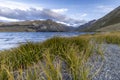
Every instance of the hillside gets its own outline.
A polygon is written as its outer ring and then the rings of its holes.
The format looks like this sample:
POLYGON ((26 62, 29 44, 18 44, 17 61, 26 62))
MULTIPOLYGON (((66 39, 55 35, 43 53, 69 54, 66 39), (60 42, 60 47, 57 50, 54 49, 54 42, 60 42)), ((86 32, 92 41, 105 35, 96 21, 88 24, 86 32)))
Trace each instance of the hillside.
POLYGON ((89 22, 79 26, 80 27, 76 28, 76 32, 77 31, 80 30, 78 31, 83 31, 89 28, 89 26, 96 22, 96 20, 93 20, 89 21, 89 22))
POLYGON ((47 32, 45 31, 51 32, 55 32, 60 31, 58 32, 70 31, 70 27, 67 26, 63 24, 55 22, 49 19, 47 20, 42 21, 44 20, 40 21, 41 20, 29 21, 14 22, 4 23, 0 23, 0 31, 3 32, 7 31, 8 32, 22 32, 26 31, 31 32, 47 32))
POLYGON ((96 30, 99 31, 101 31, 99 32, 104 31, 120 31, 120 23, 116 23, 118 24, 110 25, 96 30))
POLYGON ((102 30, 106 29, 108 30, 106 31, 117 29, 115 30, 120 30, 120 26, 116 24, 119 24, 120 22, 120 6, 118 7, 103 17, 98 20, 94 23, 85 29, 84 31, 98 31, 96 30, 104 31, 102 30), (117 25, 117 26, 116 27, 116 25, 117 25), (105 28, 105 27, 106 27, 107 28, 105 28), (103 28, 103 29, 102 29, 102 28, 103 28))

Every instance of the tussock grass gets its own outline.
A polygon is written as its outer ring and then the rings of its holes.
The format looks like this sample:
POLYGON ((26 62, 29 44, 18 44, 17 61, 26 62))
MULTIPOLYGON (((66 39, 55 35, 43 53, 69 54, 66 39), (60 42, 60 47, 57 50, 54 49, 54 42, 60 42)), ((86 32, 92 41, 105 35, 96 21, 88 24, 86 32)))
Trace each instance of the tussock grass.
MULTIPOLYGON (((20 45, 19 47, 8 50, 2 51, 0 53, 0 79, 3 80, 62 80, 68 78, 68 80, 70 79, 75 80, 87 80, 91 79, 89 75, 90 73, 90 68, 87 64, 89 60, 89 59, 94 53, 96 48, 96 44, 106 43, 111 44, 120 44, 120 33, 118 32, 113 32, 111 33, 103 33, 89 34, 76 37, 64 38, 66 37, 55 37, 47 40, 41 43, 37 42, 39 43, 28 42, 25 44, 20 45)), ((102 55, 102 53, 101 49, 98 49, 95 51, 101 55, 102 55)))
POLYGON ((120 32, 106 32, 108 33, 95 34, 95 36, 94 36, 97 42, 111 44, 120 44, 120 32))

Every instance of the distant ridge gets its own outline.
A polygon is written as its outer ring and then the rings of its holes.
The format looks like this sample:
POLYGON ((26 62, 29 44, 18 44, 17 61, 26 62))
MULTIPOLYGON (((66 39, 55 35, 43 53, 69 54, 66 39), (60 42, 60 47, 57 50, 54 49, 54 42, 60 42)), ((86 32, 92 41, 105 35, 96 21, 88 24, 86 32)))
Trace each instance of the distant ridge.
POLYGON ((59 23, 56 22, 50 19, 46 19, 48 20, 40 20, 28 21, 14 22, 5 23, 1 22, 0 25, 0 31, 5 32, 3 31, 12 32, 27 32, 25 31, 32 32, 58 32, 71 31, 71 28, 69 26, 59 23))
POLYGON ((89 29, 89 26, 96 22, 96 20, 93 20, 89 21, 89 22, 79 26, 76 30, 77 31, 83 31, 87 29, 88 27, 89 29))
POLYGON ((84 31, 104 31, 102 30, 106 31, 117 31, 115 30, 119 31, 120 29, 120 23, 119 25, 120 21, 120 6, 118 7, 103 17, 96 21, 94 21, 96 22, 90 25, 88 26, 90 27, 85 28, 84 31), (104 29, 102 29, 102 28, 103 28, 104 29))

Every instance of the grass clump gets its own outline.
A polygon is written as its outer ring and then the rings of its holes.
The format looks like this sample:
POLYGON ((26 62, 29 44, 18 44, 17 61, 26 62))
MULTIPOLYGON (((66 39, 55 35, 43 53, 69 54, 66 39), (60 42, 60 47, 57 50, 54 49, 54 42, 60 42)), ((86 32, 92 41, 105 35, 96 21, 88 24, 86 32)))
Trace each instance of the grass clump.
POLYGON ((120 32, 108 32, 110 33, 105 33, 97 34, 94 36, 97 42, 111 44, 120 44, 120 32))
MULTIPOLYGON (((0 53, 0 79, 5 80, 61 80, 65 79, 77 80, 87 80, 91 79, 89 75, 90 73, 89 67, 87 64, 89 60, 90 57, 94 54, 96 46, 96 44, 101 43, 116 44, 120 44, 120 33, 100 33, 98 34, 93 34, 89 35, 89 34, 76 37, 64 38, 66 37, 55 37, 47 40, 41 43, 38 42, 38 43, 29 42, 25 44, 20 45, 19 47, 8 50, 2 51, 0 53)), ((101 49, 99 49, 97 53, 100 53, 102 56, 102 52, 101 49)))
MULTIPOLYGON (((64 66, 62 66, 64 62, 65 67, 66 74, 71 75, 68 77, 72 77, 75 80, 81 78, 77 76, 83 76, 83 74, 79 74, 84 71, 81 72, 80 67, 80 65, 82 69, 84 64, 87 60, 90 55, 90 50, 88 51, 89 44, 89 40, 87 39, 82 38, 78 37, 67 38, 63 37, 55 37, 53 38, 48 40, 42 43, 35 43, 29 42, 25 44, 19 46, 19 47, 9 50, 3 51, 0 53, 1 57, 0 55, 1 70, 0 70, 2 75, 3 74, 3 70, 7 71, 5 72, 8 77, 12 75, 13 76, 15 75, 10 72, 15 72, 17 69, 17 71, 22 70, 23 73, 25 71, 23 70, 28 70, 26 73, 28 73, 28 79, 29 80, 30 76, 29 75, 31 75, 35 72, 34 70, 39 71, 41 72, 41 70, 43 71, 43 75, 45 75, 41 77, 46 78, 48 79, 46 80, 54 80, 58 79, 62 80, 63 78, 63 68, 64 66), (37 66, 39 62, 40 64, 38 65, 42 67, 37 68, 37 70, 34 68, 29 72, 29 68, 33 66, 35 63, 37 66), (7 66, 7 68, 4 67, 7 66), (31 72, 32 72, 31 74, 29 73, 31 72), (59 62, 60 60, 60 64, 59 62), (33 72, 31 71, 33 70, 33 72)), ((32 77, 36 77, 35 76, 38 78, 40 76, 36 76, 39 74, 35 73, 37 74, 32 77)), ((87 78, 87 74, 82 78, 87 78)))

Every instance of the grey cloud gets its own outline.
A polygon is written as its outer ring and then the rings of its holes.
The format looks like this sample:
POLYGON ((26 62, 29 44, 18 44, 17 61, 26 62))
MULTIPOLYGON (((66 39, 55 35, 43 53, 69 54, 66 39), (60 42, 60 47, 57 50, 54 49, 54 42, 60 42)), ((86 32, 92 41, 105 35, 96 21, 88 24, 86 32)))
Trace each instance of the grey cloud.
POLYGON ((30 8, 26 10, 17 9, 13 9, 5 7, 0 7, 0 16, 2 16, 8 18, 22 20, 32 20, 47 19, 51 19, 62 22, 70 24, 81 24, 85 22, 84 20, 76 20, 68 17, 64 15, 62 15, 58 13, 56 13, 49 9, 45 9, 39 10, 35 8, 30 8))

